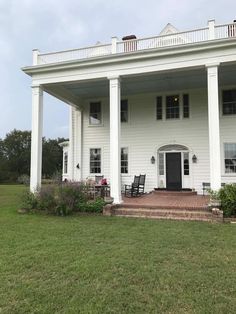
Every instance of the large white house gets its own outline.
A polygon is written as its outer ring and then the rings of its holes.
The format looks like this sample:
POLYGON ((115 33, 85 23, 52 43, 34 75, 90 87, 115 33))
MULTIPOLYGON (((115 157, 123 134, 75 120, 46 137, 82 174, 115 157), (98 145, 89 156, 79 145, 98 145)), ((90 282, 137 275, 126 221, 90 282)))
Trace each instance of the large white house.
POLYGON ((178 190, 185 188, 194 189, 201 194, 202 182, 209 182, 214 190, 220 189, 221 183, 236 182, 236 24, 217 25, 211 19, 206 27, 189 31, 179 32, 169 23, 158 36, 147 38, 126 37, 122 40, 112 37, 111 43, 60 52, 41 53, 37 50, 33 50, 33 66, 23 67, 23 71, 32 77, 32 143, 31 166, 31 191, 41 187, 43 92, 47 92, 70 105, 70 121, 69 150, 67 154, 67 178, 71 180, 80 180, 100 174, 107 178, 111 187, 111 195, 116 203, 120 203, 122 186, 133 181, 133 175, 146 174, 145 190, 150 191, 157 187, 178 190))

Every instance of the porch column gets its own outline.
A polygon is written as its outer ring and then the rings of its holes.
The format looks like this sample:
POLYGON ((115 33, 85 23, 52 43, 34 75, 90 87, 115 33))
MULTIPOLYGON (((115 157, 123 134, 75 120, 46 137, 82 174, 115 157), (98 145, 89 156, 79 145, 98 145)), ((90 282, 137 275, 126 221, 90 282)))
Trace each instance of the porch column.
POLYGON ((71 105, 70 105, 69 124, 69 144, 68 163, 68 168, 69 180, 74 180, 74 175, 75 171, 74 166, 75 144, 75 108, 71 105))
POLYGON ((114 203, 118 204, 122 202, 121 193, 121 189, 120 166, 120 79, 117 75, 117 77, 113 77, 109 78, 110 82, 110 177, 111 195, 114 199, 114 203))
POLYGON ((82 137, 83 131, 83 114, 82 110, 76 109, 75 114, 76 112, 75 130, 75 135, 76 133, 75 140, 75 180, 77 181, 81 181, 82 179, 82 143, 83 135, 82 137))
POLYGON ((214 64, 210 65, 206 65, 207 69, 208 85, 208 116, 209 138, 209 146, 210 168, 210 182, 212 190, 219 190, 221 186, 221 169, 220 146, 220 141, 219 118, 219 103, 218 80, 218 68, 219 64, 214 64))
POLYGON ((31 159, 30 182, 30 189, 32 193, 36 192, 40 189, 41 185, 42 163, 42 141, 43 119, 43 91, 41 86, 32 86, 32 122, 31 145, 31 159))

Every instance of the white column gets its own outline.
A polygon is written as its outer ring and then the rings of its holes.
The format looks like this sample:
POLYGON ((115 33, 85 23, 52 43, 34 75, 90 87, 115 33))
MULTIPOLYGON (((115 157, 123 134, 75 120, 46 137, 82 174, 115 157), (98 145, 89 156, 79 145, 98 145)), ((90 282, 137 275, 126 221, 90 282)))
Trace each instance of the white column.
POLYGON ((32 193, 36 192, 40 189, 41 185, 42 163, 42 141, 43 119, 43 89, 39 86, 32 86, 32 122, 31 145, 31 164, 30 185, 30 189, 32 193))
POLYGON ((75 142, 75 180, 77 181, 81 181, 82 179, 82 146, 83 148, 82 144, 83 136, 82 137, 83 131, 83 114, 82 110, 78 110, 77 108, 76 112, 75 133, 76 133, 75 142))
POLYGON ((112 54, 116 53, 117 51, 117 44, 118 38, 116 37, 112 37, 112 54))
POLYGON ((70 105, 69 124, 69 143, 68 162, 68 175, 69 173, 68 179, 73 181, 74 179, 74 175, 75 171, 74 166, 75 168, 74 160, 75 148, 74 150, 75 142, 75 110, 73 106, 71 105, 70 105))
POLYGON ((120 81, 119 77, 113 77, 109 78, 110 82, 110 176, 111 196, 114 199, 114 203, 118 204, 122 202, 121 193, 120 165, 120 81))
POLYGON ((215 39, 215 20, 213 19, 208 21, 209 35, 209 39, 212 40, 210 39, 215 39))
POLYGON ((38 65, 38 61, 39 51, 38 49, 33 49, 32 53, 33 51, 33 65, 38 65))
POLYGON ((210 65, 207 65, 208 87, 208 110, 209 144, 210 168, 210 179, 211 189, 216 190, 220 189, 221 185, 221 169, 220 146, 220 141, 219 118, 219 104, 218 81, 218 64, 214 64, 210 65))

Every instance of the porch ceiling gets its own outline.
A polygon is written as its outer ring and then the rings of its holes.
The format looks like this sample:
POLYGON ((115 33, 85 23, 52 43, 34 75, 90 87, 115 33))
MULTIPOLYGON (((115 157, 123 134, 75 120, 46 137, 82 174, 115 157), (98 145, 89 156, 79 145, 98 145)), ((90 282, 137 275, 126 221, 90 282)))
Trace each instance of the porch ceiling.
MULTIPOLYGON (((121 92, 122 96, 131 95, 142 93, 168 91, 184 90, 194 88, 200 88, 207 87, 207 74, 205 68, 191 70, 166 72, 156 74, 122 77, 121 84, 121 92)), ((108 97, 109 93, 109 82, 107 78, 103 80, 80 82, 76 82, 57 85, 53 85, 53 92, 55 97, 58 92, 63 90, 65 95, 70 95, 76 99, 80 99, 108 97)), ((229 85, 235 85, 236 65, 219 66, 219 82, 220 86, 229 85)), ((48 85, 46 90, 50 92, 51 87, 48 85)))

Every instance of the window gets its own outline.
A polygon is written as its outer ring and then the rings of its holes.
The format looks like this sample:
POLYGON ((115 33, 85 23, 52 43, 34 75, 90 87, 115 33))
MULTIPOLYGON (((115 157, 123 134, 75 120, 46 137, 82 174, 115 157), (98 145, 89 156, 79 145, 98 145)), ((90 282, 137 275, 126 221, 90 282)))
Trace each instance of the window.
POLYGON ((128 100, 121 100, 121 122, 128 122, 128 100))
POLYGON ((225 144, 224 145, 224 152, 225 156, 224 157, 225 169, 225 173, 236 173, 236 143, 227 143, 225 144))
POLYGON ((128 148, 121 148, 121 173, 123 174, 127 174, 128 172, 128 148))
POLYGON ((183 97, 183 118, 189 118, 189 96, 188 94, 184 94, 183 97))
POLYGON ((99 102, 92 102, 91 104, 90 102, 90 106, 89 123, 92 125, 97 125, 101 124, 101 103, 99 102))
POLYGON ((184 175, 189 175, 189 153, 185 153, 183 154, 184 162, 184 175))
POLYGON ((162 97, 160 96, 159 95, 156 99, 156 119, 158 120, 162 120, 162 97))
POLYGON ((90 173, 101 173, 101 149, 97 148, 93 149, 90 149, 90 173))
POLYGON ((68 172, 68 154, 66 151, 64 154, 64 173, 67 174, 68 172))
POLYGON ((164 175, 164 153, 159 153, 159 175, 164 175))
POLYGON ((179 118, 179 96, 177 95, 173 95, 175 96, 167 96, 166 99, 166 119, 174 119, 179 118))
POLYGON ((226 90, 224 91, 223 92, 223 111, 223 115, 229 115, 236 114, 236 90, 226 90))

